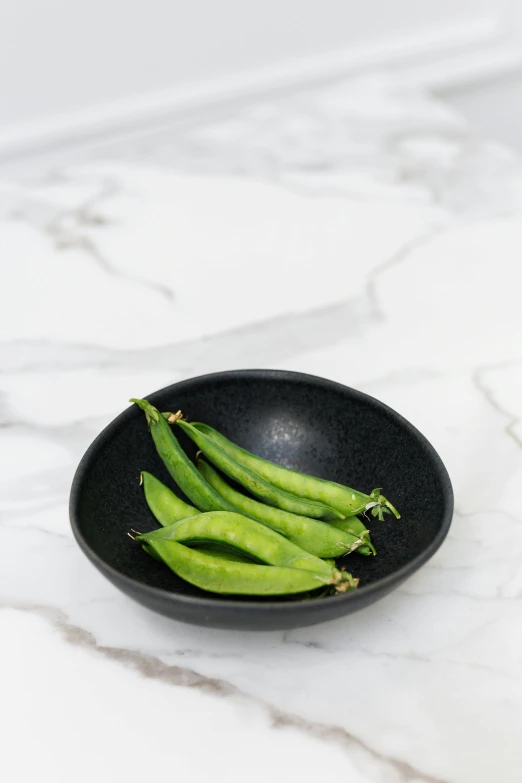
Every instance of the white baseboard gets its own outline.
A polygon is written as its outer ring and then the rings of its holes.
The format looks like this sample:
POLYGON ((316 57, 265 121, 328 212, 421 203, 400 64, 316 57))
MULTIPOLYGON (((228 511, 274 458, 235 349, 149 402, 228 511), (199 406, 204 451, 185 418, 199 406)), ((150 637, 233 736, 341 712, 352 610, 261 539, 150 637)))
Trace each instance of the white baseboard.
POLYGON ((0 159, 29 155, 59 147, 87 143, 149 126, 183 115, 290 89, 309 86, 326 81, 379 70, 394 74, 408 82, 439 92, 460 87, 471 81, 496 77, 522 69, 522 54, 495 20, 484 19, 473 23, 400 38, 379 41, 323 55, 226 77, 210 82, 145 94, 40 121, 17 125, 0 134, 0 159))

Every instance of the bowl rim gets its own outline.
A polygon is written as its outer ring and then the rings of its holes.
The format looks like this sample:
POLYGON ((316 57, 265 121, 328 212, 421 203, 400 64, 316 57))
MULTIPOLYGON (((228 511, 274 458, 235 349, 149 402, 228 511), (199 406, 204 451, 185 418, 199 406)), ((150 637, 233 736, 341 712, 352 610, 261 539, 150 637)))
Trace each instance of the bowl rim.
MULTIPOLYGON (((421 442, 431 458, 441 483, 444 499, 444 511, 440 529, 428 546, 411 561, 388 575, 355 590, 334 596, 338 606, 340 602, 352 601, 378 594, 389 586, 400 583, 415 572, 431 558, 440 547, 447 535, 453 518, 454 496, 452 484, 448 472, 437 451, 423 434, 405 418, 389 406, 372 396, 341 383, 310 374, 295 371, 272 369, 243 369, 221 371, 200 375, 181 380, 145 396, 153 402, 155 397, 195 382, 219 380, 224 377, 235 378, 258 378, 311 383, 333 391, 348 393, 369 405, 382 411, 421 442)), ((110 565, 91 548, 81 532, 78 509, 84 478, 96 453, 108 441, 119 427, 141 414, 137 406, 131 405, 111 421, 96 437, 86 450, 74 474, 69 499, 69 518, 74 537, 83 552, 100 571, 113 578, 115 582, 125 583, 134 593, 140 591, 149 595, 151 599, 161 599, 194 607, 237 610, 242 609, 268 612, 308 612, 312 606, 309 600, 277 601, 238 600, 234 597, 222 597, 214 593, 212 597, 187 595, 152 586, 127 575, 110 565)), ((318 596, 313 606, 331 606, 331 596, 318 596)))

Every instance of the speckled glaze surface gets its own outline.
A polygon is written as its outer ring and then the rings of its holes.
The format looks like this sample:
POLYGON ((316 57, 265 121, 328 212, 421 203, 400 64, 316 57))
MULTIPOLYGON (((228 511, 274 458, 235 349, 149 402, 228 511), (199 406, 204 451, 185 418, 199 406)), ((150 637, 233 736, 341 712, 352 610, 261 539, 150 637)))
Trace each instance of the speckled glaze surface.
MULTIPOLYGON (((368 523, 379 555, 369 558, 355 553, 341 562, 361 580, 359 590, 340 596, 267 600, 216 596, 189 585, 149 556, 125 534, 132 528, 145 532, 158 526, 146 505, 139 483, 139 470, 148 470, 177 490, 154 448, 143 414, 136 408, 128 409, 110 424, 92 444, 79 466, 72 487, 70 513, 74 535, 88 558, 119 588, 139 602, 160 613, 195 624, 253 630, 289 628, 317 623, 360 609, 389 592, 420 567, 438 548, 448 531, 453 511, 453 495, 449 476, 436 452, 419 432, 394 411, 371 397, 336 383, 299 373, 271 370, 249 370, 217 373, 186 380, 148 396, 160 410, 182 410, 189 419, 205 421, 248 450, 287 466, 369 492, 379 485, 403 513, 399 522, 388 515, 383 523, 370 516, 368 523)), ((184 447, 192 457, 195 446, 179 432, 184 447)))

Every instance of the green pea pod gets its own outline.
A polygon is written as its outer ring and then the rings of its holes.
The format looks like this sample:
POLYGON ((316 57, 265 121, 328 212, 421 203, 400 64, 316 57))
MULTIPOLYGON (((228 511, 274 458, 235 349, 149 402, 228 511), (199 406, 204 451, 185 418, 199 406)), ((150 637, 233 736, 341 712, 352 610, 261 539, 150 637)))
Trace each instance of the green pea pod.
POLYGON ((218 445, 210 438, 190 424, 178 417, 178 414, 173 414, 168 420, 178 425, 197 445, 200 450, 218 467, 231 478, 244 486, 247 490, 267 503, 293 513, 314 518, 343 518, 343 514, 321 502, 301 498, 275 486, 256 473, 218 445))
POLYGON ((375 489, 368 495, 339 484, 295 471, 257 456, 234 444, 217 431, 204 423, 196 422, 190 425, 212 441, 232 458, 242 463, 267 481, 283 490, 304 498, 319 500, 346 516, 364 513, 371 509, 371 514, 382 520, 385 513, 391 513, 399 520, 400 515, 393 505, 382 495, 380 489, 375 489))
POLYGON ((179 444, 171 428, 159 411, 146 400, 136 399, 129 400, 138 405, 145 413, 157 451, 169 472, 184 493, 200 511, 222 510, 227 511, 238 511, 225 500, 211 487, 205 481, 179 444))
MULTIPOLYGON (((209 554, 217 558, 237 562, 258 562, 237 551, 215 545, 199 545, 196 547, 191 547, 202 553, 209 554)), ((163 562, 160 556, 150 547, 145 542, 142 547, 149 555, 161 562, 163 562)))
POLYGON ((193 516, 200 513, 198 509, 186 503, 179 498, 167 487, 150 473, 143 471, 141 473, 141 482, 143 486, 145 498, 148 506, 150 510, 158 522, 163 526, 165 526, 182 519, 193 516))
MULTIPOLYGON (((197 459, 197 467, 208 483, 223 497, 245 515, 261 522, 282 534, 295 544, 307 551, 321 558, 340 557, 361 547, 369 539, 362 534, 342 532, 330 523, 294 514, 259 502, 242 494, 233 488, 204 460, 197 459)), ((338 520, 341 523, 349 520, 338 520)))
POLYGON ((272 596, 298 594, 315 590, 326 585, 331 585, 339 592, 344 592, 352 587, 348 581, 342 582, 335 585, 332 577, 309 570, 295 568, 271 566, 229 561, 185 546, 172 540, 157 540, 146 542, 144 548, 148 551, 152 550, 172 571, 186 581, 204 590, 216 593, 231 595, 272 596))
MULTIPOLYGON (((167 487, 150 473, 142 470, 141 479, 147 504, 150 510, 160 524, 166 526, 186 518, 194 516, 200 513, 198 509, 187 504, 179 498, 167 487)), ((239 552, 213 544, 207 544, 197 547, 202 551, 224 559, 242 562, 252 562, 252 559, 239 552)))
POLYGON ((206 543, 204 544, 191 545, 191 548, 193 548, 200 552, 208 554, 226 560, 237 562, 248 562, 252 563, 259 562, 254 558, 252 558, 239 551, 213 543, 206 543))
POLYGON ((144 534, 137 538, 141 541, 171 540, 186 544, 213 542, 234 549, 269 565, 289 567, 310 570, 327 575, 338 582, 345 581, 350 577, 333 566, 304 550, 267 526, 236 513, 218 511, 205 513, 173 523, 167 527, 144 534))

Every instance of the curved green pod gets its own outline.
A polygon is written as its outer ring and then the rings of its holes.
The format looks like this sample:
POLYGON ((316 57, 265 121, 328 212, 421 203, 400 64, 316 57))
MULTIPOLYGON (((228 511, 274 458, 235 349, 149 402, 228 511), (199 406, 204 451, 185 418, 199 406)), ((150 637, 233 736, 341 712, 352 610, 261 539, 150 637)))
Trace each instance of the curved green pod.
MULTIPOLYGON (((340 557, 363 546, 368 539, 361 533, 342 532, 330 523, 294 514, 259 502, 242 494, 233 488, 204 460, 197 459, 197 467, 208 483, 223 497, 238 509, 240 513, 259 521, 282 534, 295 544, 307 551, 321 558, 340 557)), ((341 523, 349 520, 338 520, 341 523)))
POLYGON ((235 549, 263 563, 274 566, 281 566, 314 571, 330 577, 334 583, 345 581, 351 576, 304 550, 267 526, 239 514, 228 512, 207 512, 193 517, 181 520, 163 528, 139 536, 138 540, 148 542, 160 540, 173 540, 179 543, 190 544, 211 542, 235 549))
POLYGON ((211 487, 205 481, 181 447, 171 428, 159 411, 146 400, 132 398, 130 401, 135 403, 145 412, 152 437, 159 455, 163 461, 168 471, 186 496, 192 501, 199 511, 210 511, 214 510, 237 511, 234 507, 225 500, 211 487))
POLYGON ((168 420, 182 428, 185 433, 193 440, 201 451, 218 467, 231 478, 241 484, 250 492, 267 503, 293 513, 314 518, 343 518, 343 514, 330 507, 325 503, 300 497, 276 486, 252 470, 245 464, 244 460, 238 460, 209 437, 191 424, 178 417, 178 414, 173 414, 168 420))
POLYGON ((200 513, 199 509, 189 505, 179 498, 166 486, 154 476, 150 473, 146 471, 142 471, 140 475, 146 501, 150 510, 158 522, 163 526, 168 525, 180 520, 200 513))
MULTIPOLYGON (((188 547, 175 541, 158 539, 146 543, 144 548, 153 550, 155 555, 161 559, 173 572, 188 582, 206 591, 230 595, 270 596, 298 594, 315 590, 326 585, 334 586, 333 579, 327 575, 304 569, 252 564, 226 560, 188 547)), ((344 592, 352 586, 347 581, 335 585, 337 592, 344 592)))
MULTIPOLYGON (((140 482, 144 489, 145 499, 150 510, 158 522, 164 527, 176 522, 200 514, 199 510, 181 500, 173 492, 154 476, 143 470, 140 475, 140 482)), ((199 545, 199 550, 224 559, 245 562, 252 560, 240 552, 210 544, 199 545)))
POLYGON ((331 481, 301 473, 264 459, 249 452, 233 443, 216 430, 201 422, 194 422, 191 426, 216 444, 219 448, 228 453, 231 458, 242 461, 242 463, 267 481, 283 490, 304 498, 317 499, 347 516, 363 513, 371 509, 371 514, 382 520, 384 513, 391 513, 398 519, 400 515, 393 505, 380 493, 381 489, 375 489, 368 495, 331 481))

